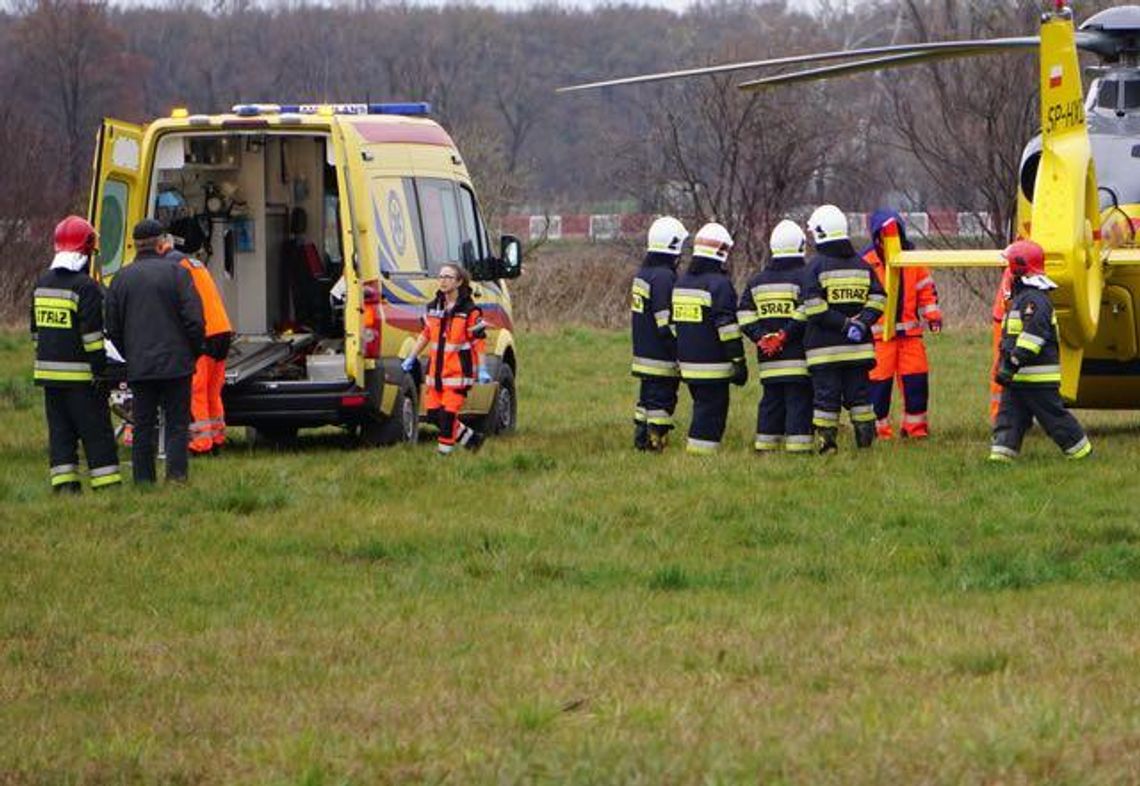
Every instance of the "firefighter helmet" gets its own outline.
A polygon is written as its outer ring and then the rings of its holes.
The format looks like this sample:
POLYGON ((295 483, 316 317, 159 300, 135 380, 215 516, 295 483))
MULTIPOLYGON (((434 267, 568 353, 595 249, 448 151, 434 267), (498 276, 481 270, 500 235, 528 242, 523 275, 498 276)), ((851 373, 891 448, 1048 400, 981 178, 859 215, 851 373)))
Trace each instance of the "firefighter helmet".
POLYGON ((806 240, 805 232, 794 222, 786 219, 779 222, 771 233, 769 242, 772 258, 791 257, 801 257, 805 254, 806 240))
POLYGON ((715 259, 723 265, 727 262, 728 255, 734 244, 732 237, 726 228, 720 224, 713 222, 705 225, 697 232, 694 239, 693 256, 715 259))
POLYGON ((1002 256, 1006 261, 1011 273, 1015 277, 1038 275, 1045 274, 1045 262, 1044 251, 1040 245, 1030 240, 1017 240, 1002 251, 1002 256))
POLYGON ((1011 274, 1016 279, 1020 279, 1023 284, 1042 290, 1048 290, 1057 288, 1057 284, 1045 274, 1045 256, 1043 248, 1035 242, 1030 240, 1017 240, 1002 251, 1002 256, 1006 261, 1011 274))
POLYGON ((84 218, 74 215, 70 215, 58 223, 54 231, 54 246, 56 252, 77 252, 88 256, 95 250, 98 236, 93 226, 84 218))
POLYGON ((811 215, 808 221, 808 225, 816 244, 848 239, 848 222, 845 214, 837 206, 826 204, 817 208, 811 215))
POLYGON ((689 234, 683 224, 677 219, 671 216, 663 216, 656 219, 650 227, 647 236, 647 251, 676 256, 680 255, 685 241, 689 234))

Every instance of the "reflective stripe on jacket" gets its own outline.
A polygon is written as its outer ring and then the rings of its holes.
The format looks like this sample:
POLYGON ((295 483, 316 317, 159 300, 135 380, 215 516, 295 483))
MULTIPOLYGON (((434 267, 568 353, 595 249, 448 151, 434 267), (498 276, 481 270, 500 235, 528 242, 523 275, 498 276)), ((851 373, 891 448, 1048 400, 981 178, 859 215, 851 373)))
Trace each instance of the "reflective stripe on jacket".
POLYGON ((757 349, 760 380, 770 382, 808 377, 809 373, 802 341, 808 320, 803 305, 803 280, 805 269, 802 257, 772 259, 766 268, 752 277, 741 295, 737 315, 743 333, 754 345, 766 334, 784 331, 787 337, 781 351, 769 358, 757 349))
POLYGON ((633 356, 631 370, 633 375, 641 377, 675 377, 679 375, 676 359, 676 342, 670 322, 671 301, 676 275, 672 267, 673 257, 661 254, 649 254, 644 265, 638 270, 632 284, 631 295, 631 333, 633 356))
POLYGON ((90 384, 96 374, 101 372, 105 363, 103 324, 103 296, 101 287, 84 272, 75 272, 61 268, 53 268, 40 275, 33 292, 30 315, 30 331, 36 346, 33 377, 36 384, 42 386, 73 386, 90 384))
MULTIPOLYGON (((917 337, 922 335, 924 322, 938 321, 942 319, 935 282, 928 268, 924 267, 908 267, 901 270, 900 282, 901 286, 895 318, 897 336, 917 337)), ((863 258, 873 270, 881 283, 885 282, 885 265, 873 247, 864 254, 863 258)), ((881 340, 885 318, 871 329, 877 341, 881 340)))
POLYGON ((804 340, 805 353, 809 367, 832 365, 874 365, 875 359, 871 328, 883 314, 886 297, 878 278, 868 264, 858 256, 847 240, 821 244, 817 248, 818 253, 811 261, 805 274, 804 306, 808 324, 804 340), (851 343, 846 336, 848 319, 859 321, 866 329, 866 340, 861 343, 851 343))
POLYGON ((691 384, 725 383, 734 376, 733 362, 744 359, 742 336, 736 313, 737 297, 731 282, 715 260, 696 257, 687 272, 679 278, 672 294, 671 318, 677 332, 677 356, 682 379, 691 384))
POLYGON ((481 310, 468 296, 461 296, 452 307, 448 307, 443 296, 440 292, 428 306, 421 335, 428 340, 429 363, 426 383, 439 392, 446 388, 465 390, 476 384, 476 373, 480 359, 484 351, 486 329, 481 310))
POLYGON ((1001 353, 1014 359, 1017 368, 1012 381, 1012 385, 1059 386, 1061 378, 1056 316, 1052 303, 1046 293, 1032 287, 1016 285, 1009 310, 1003 321, 1001 353))

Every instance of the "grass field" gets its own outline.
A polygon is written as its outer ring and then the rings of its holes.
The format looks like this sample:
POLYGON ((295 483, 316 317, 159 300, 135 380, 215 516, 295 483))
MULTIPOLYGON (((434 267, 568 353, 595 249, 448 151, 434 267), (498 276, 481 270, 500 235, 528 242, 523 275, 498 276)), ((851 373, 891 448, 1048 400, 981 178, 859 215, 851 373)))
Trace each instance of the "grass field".
POLYGON ((633 393, 624 334, 567 329, 520 337, 520 432, 475 454, 438 459, 430 446, 350 451, 336 435, 313 436, 297 453, 255 452, 239 444, 225 456, 193 464, 191 486, 55 500, 48 492, 40 398, 27 382, 29 361, 23 336, 0 337, 0 784, 267 783, 273 784, 472 783, 1140 783, 1140 490, 1140 415, 1084 412, 1097 451, 1089 462, 1067 464, 1039 430, 1032 431, 1022 462, 1010 467, 986 464, 986 335, 954 333, 934 339, 933 439, 923 445, 894 442, 825 459, 751 455, 756 386, 734 396, 727 450, 713 458, 638 455, 629 448, 633 393))

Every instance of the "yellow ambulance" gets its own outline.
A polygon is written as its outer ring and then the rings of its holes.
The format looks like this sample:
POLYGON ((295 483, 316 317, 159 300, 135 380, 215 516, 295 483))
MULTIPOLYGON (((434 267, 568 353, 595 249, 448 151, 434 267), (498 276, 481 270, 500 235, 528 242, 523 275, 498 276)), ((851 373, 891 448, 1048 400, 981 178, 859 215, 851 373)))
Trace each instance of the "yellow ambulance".
POLYGON ((417 438, 419 417, 418 375, 402 372, 400 362, 419 332, 426 302, 434 295, 436 272, 444 263, 459 262, 472 272, 474 296, 489 327, 486 363, 493 382, 473 387, 463 417, 490 434, 508 432, 515 427, 517 359, 507 281, 521 272, 520 240, 507 235, 493 248, 464 161, 449 134, 428 116, 427 103, 316 105, 244 104, 225 114, 207 115, 178 110, 143 127, 109 119, 100 128, 88 216, 101 235, 95 274, 107 283, 134 255, 130 227, 146 216, 164 221, 189 252, 206 263, 221 292, 236 333, 227 363, 224 398, 229 426, 246 425, 270 440, 290 440, 299 428, 336 425, 354 429, 366 444, 410 442, 417 438))

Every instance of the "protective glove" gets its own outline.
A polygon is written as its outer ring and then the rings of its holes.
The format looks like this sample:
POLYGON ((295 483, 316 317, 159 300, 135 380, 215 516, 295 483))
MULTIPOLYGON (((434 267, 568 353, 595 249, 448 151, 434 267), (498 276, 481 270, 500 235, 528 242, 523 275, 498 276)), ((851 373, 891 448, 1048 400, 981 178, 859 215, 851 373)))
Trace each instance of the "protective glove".
POLYGON ((742 358, 733 361, 733 376, 731 381, 733 385, 740 386, 744 386, 748 380, 748 367, 746 361, 742 358))
POLYGON ((767 357, 772 357, 780 353, 783 349, 787 339, 787 335, 785 331, 781 330, 780 331, 766 334, 757 342, 762 353, 767 357))
POLYGON ((411 374, 418 362, 418 358, 410 355, 401 362, 400 366, 403 371, 411 374))
POLYGON ((865 325, 859 321, 848 317, 845 323, 845 336, 850 343, 860 343, 864 342, 867 334, 867 329, 865 325))
POLYGON ((1017 370, 1017 364, 1015 360, 1012 356, 1003 356, 999 364, 999 366, 994 378, 995 382, 1001 386, 1006 387, 1010 385, 1017 370))
POLYGON ((492 378, 486 368, 485 364, 480 363, 477 372, 477 379, 480 384, 489 384, 492 382, 492 378))
POLYGON ((928 325, 930 332, 937 334, 941 332, 943 327, 943 323, 941 319, 936 319, 934 320, 929 320, 928 325))

